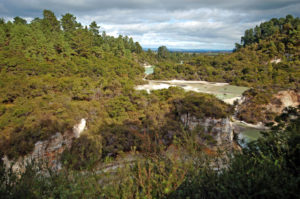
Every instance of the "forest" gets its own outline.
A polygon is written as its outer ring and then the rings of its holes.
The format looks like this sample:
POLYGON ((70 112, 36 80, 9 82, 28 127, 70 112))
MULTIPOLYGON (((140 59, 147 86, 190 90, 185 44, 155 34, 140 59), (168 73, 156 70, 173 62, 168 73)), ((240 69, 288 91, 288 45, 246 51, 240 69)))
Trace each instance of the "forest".
MULTIPOLYGON (((141 130, 148 126, 150 136, 165 125, 168 119, 165 115, 174 112, 174 101, 178 101, 186 94, 181 90, 156 92, 149 95, 142 92, 134 92, 134 86, 141 81, 144 74, 144 68, 140 66, 140 62, 151 59, 152 52, 148 54, 140 50, 140 45, 131 38, 119 36, 117 39, 103 34, 99 35, 97 24, 93 21, 89 27, 83 27, 76 22, 76 18, 70 14, 63 15, 59 22, 52 11, 44 10, 44 19, 35 19, 28 25, 24 19, 16 17, 13 22, 1 23, 1 30, 5 36, 1 46, 1 104, 0 127, 1 131, 0 144, 0 150, 10 158, 17 158, 24 155, 33 150, 34 145, 37 141, 46 139, 57 132, 71 131, 76 122, 82 118, 88 118, 88 130, 91 135, 100 134, 103 140, 103 148, 104 154, 115 154, 115 151, 129 151, 133 143, 138 142, 135 137, 126 137, 120 126, 125 129, 133 125, 141 130), (116 136, 110 151, 106 150, 104 141, 112 135, 116 136), (125 144, 132 142, 125 139, 134 139, 132 144, 125 144)), ((201 95, 213 107, 220 108, 219 112, 206 114, 224 115, 230 108, 211 96, 207 95, 201 95)), ((200 110, 207 111, 205 105, 201 107, 194 107, 200 110)))
MULTIPOLYGON (((249 198, 296 198, 300 196, 299 190, 300 123, 299 108, 288 108, 281 116, 271 115, 276 124, 258 140, 250 143, 244 148, 237 150, 216 149, 217 141, 200 126, 191 129, 181 121, 184 115, 198 121, 212 118, 217 121, 223 118, 230 118, 234 112, 234 106, 225 103, 212 95, 185 91, 176 87, 149 92, 134 90, 136 85, 145 83, 143 63, 155 65, 154 73, 146 77, 150 79, 178 79, 222 82, 251 87, 243 96, 251 96, 250 111, 260 113, 260 104, 266 104, 271 100, 270 95, 279 91, 289 89, 299 90, 300 76, 300 20, 290 15, 279 19, 272 19, 246 31, 233 53, 228 53, 215 55, 191 53, 169 52, 166 46, 159 47, 157 52, 149 50, 144 52, 140 44, 127 36, 112 37, 101 31, 95 20, 86 27, 76 21, 76 17, 69 13, 62 15, 59 20, 51 10, 43 10, 43 18, 36 18, 28 23, 24 18, 16 17, 11 21, 0 20, 0 195, 4 198, 249 198), (87 119, 87 129, 79 138, 72 141, 72 145, 61 154, 62 169, 58 171, 45 168, 38 161, 27 164, 24 172, 17 173, 11 168, 6 170, 2 157, 7 156, 11 161, 16 161, 32 152, 37 142, 49 139, 58 132, 66 136, 83 117, 87 119), (101 172, 101 167, 132 156, 137 158, 133 163, 119 167, 112 172, 101 172), (273 61, 280 59, 279 63, 273 61)), ((245 112, 240 112, 238 116, 246 121, 254 119, 245 112)))

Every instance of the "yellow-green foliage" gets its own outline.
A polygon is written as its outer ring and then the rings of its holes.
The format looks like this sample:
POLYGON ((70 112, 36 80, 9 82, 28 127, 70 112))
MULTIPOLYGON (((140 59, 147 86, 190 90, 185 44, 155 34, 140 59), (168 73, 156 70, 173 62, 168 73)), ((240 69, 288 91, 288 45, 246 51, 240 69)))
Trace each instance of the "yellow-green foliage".
MULTIPOLYGON (((137 61, 137 59, 146 60, 153 58, 150 54, 143 53, 139 44, 130 38, 121 36, 115 38, 104 34, 100 35, 96 23, 92 22, 90 28, 85 28, 77 23, 73 15, 67 13, 59 22, 51 11, 45 10, 43 19, 36 18, 29 25, 20 18, 16 18, 15 23, 8 22, 0 24, 0 34, 6 35, 0 43, 0 151, 12 158, 27 154, 32 151, 35 143, 40 140, 45 140, 57 132, 63 133, 73 130, 73 126, 83 118, 87 119, 87 127, 86 136, 75 142, 73 147, 64 156, 69 167, 77 168, 91 166, 82 162, 82 158, 90 159, 91 164, 98 160, 95 155, 102 159, 108 156, 115 156, 121 152, 130 151, 132 147, 137 147, 138 150, 145 151, 150 148, 143 143, 147 136, 151 139, 162 139, 169 129, 177 129, 175 133, 180 134, 177 119, 174 115, 174 100, 186 96, 183 90, 173 89, 154 92, 150 95, 144 92, 136 92, 133 87, 142 80, 144 70, 137 61), (99 140, 95 143, 90 140, 92 136, 99 140)), ((198 108, 203 109, 207 106, 213 106, 222 112, 210 116, 222 117, 227 110, 219 101, 208 95, 202 95, 199 101, 207 99, 206 105, 198 108)), ((156 148, 160 143, 152 143, 152 149, 156 148)), ((170 144, 173 138, 168 138, 170 144)))
POLYGON ((43 19, 36 18, 29 25, 22 18, 16 18, 14 23, 8 22, 0 24, 1 35, 0 48, 0 133, 0 150, 11 157, 15 157, 26 154, 33 149, 34 143, 39 140, 44 140, 56 132, 62 132, 71 131, 74 125, 82 118, 87 118, 91 131, 109 120, 116 121, 121 121, 130 117, 127 113, 130 107, 122 102, 122 108, 127 107, 125 114, 116 108, 114 102, 121 96, 127 96, 133 91, 133 87, 138 80, 142 78, 144 69, 132 59, 132 54, 140 47, 138 43, 133 43, 132 39, 125 37, 114 38, 109 36, 97 34, 97 25, 93 24, 88 30, 75 21, 66 21, 64 25, 76 24, 76 28, 72 31, 65 31, 60 29, 59 22, 51 11, 45 10, 43 19), (115 48, 121 45, 127 48, 115 48), (118 111, 115 115, 111 113, 118 111), (104 48, 109 45, 109 49, 104 48))

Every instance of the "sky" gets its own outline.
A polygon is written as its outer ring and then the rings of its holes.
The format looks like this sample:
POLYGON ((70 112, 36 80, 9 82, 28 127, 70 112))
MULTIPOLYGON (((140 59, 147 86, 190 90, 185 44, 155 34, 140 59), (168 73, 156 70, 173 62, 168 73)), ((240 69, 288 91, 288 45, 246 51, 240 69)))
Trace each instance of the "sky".
POLYGON ((109 35, 115 36, 122 35, 131 37, 145 48, 156 48, 165 44, 168 48, 191 49, 209 49, 230 50, 234 48, 234 43, 240 42, 240 39, 245 30, 253 27, 263 22, 275 17, 284 17, 288 14, 292 14, 295 18, 300 16, 300 0, 192 0, 104 0, 0 0, 0 17, 11 21, 16 15, 30 20, 36 17, 42 17, 42 10, 48 9, 54 12, 59 19, 63 14, 70 13, 76 16, 78 21, 84 25, 88 25, 95 20, 100 27, 100 31, 105 31, 109 35))

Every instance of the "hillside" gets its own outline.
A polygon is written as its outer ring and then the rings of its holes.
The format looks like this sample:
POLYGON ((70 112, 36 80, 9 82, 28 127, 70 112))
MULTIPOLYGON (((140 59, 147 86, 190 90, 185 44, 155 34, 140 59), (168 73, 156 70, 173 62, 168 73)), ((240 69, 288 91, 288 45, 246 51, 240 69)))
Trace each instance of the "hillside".
MULTIPOLYGON (((1 64, 0 83, 0 108, 0 151, 10 159, 16 159, 33 151, 37 142, 49 139, 58 133, 66 135, 73 131, 75 125, 85 118, 87 124, 85 133, 88 139, 82 138, 75 144, 82 149, 97 139, 101 146, 97 151, 98 160, 102 160, 108 157, 113 157, 122 152, 129 152, 134 146, 140 151, 145 151, 140 136, 146 131, 152 139, 163 139, 167 146, 172 143, 172 139, 176 135, 180 137, 180 124, 174 112, 176 101, 181 100, 185 95, 182 90, 159 91, 150 95, 144 92, 136 92, 133 87, 142 81, 144 74, 144 68, 140 66, 140 62, 146 59, 151 60, 149 55, 141 50, 140 44, 125 36, 116 38, 108 36, 104 32, 100 35, 97 24, 93 21, 89 27, 84 27, 76 21, 76 17, 71 14, 65 14, 59 21, 51 10, 44 10, 42 19, 37 18, 29 23, 19 17, 15 17, 13 22, 1 22, 0 28, 3 40, 0 44, 0 60, 1 64), (168 139, 164 138, 169 130, 175 129, 176 125, 177 129, 168 139)), ((196 107, 192 109, 207 111, 206 116, 218 118, 228 116, 231 108, 210 95, 200 95, 197 104, 205 104, 212 109, 206 110, 207 106, 196 107)), ((95 149, 89 148, 85 155, 89 156, 95 149)), ((74 163, 76 155, 69 161, 74 163)), ((73 147, 75 151, 80 150, 73 147)))
POLYGON ((135 84, 143 75, 144 69, 132 59, 141 51, 140 45, 127 37, 114 38, 103 34, 99 36, 98 25, 94 22, 87 28, 76 22, 76 17, 70 14, 64 14, 59 22, 52 11, 45 10, 43 19, 36 18, 29 24, 23 19, 16 17, 13 23, 1 21, 0 26, 1 41, 0 46, 0 86, 0 93, 1 110, 0 114, 1 144, 1 152, 5 151, 12 157, 25 154, 32 149, 36 141, 46 139, 54 133, 69 131, 82 118, 90 118, 90 129, 106 121, 108 113, 104 111, 97 111, 106 108, 110 99, 124 98, 129 100, 128 96, 131 92, 135 84), (103 118, 100 123, 94 118, 103 118))
POLYGON ((152 77, 148 78, 159 79, 171 79, 202 80, 218 82, 226 82, 238 85, 258 87, 262 87, 266 86, 272 88, 299 88, 300 71, 299 70, 300 42, 300 19, 289 16, 285 18, 275 19, 265 22, 253 29, 246 30, 245 34, 242 38, 242 45, 236 44, 237 48, 234 53, 214 56, 206 56, 200 55, 188 60, 184 64, 174 63, 171 58, 167 62, 163 62, 157 66, 152 77), (253 39, 247 38, 252 36, 253 39))
POLYGON ((235 85, 251 87, 253 89, 245 94, 245 105, 237 116, 244 121, 256 123, 260 121, 272 121, 278 113, 266 110, 262 111, 270 102, 276 98, 275 96, 279 91, 288 90, 294 90, 298 93, 300 86, 300 19, 289 15, 286 18, 272 19, 253 28, 245 31, 245 35, 241 38, 241 44, 236 44, 235 52, 229 54, 212 56, 202 55, 193 57, 184 61, 184 64, 180 64, 171 57, 165 61, 160 62, 154 70, 154 74, 147 77, 153 79, 171 79, 202 80, 216 82, 226 82, 235 85))
POLYGON ((291 16, 281 19, 273 19, 245 32, 241 43, 233 53, 202 54, 171 52, 164 46, 159 47, 156 53, 150 50, 145 53, 139 43, 126 36, 113 37, 99 32, 99 27, 95 22, 91 22, 89 27, 80 25, 73 14, 67 13, 58 19, 51 10, 43 10, 43 18, 36 18, 29 23, 23 18, 15 17, 13 22, 0 19, 0 196, 4 198, 245 198, 249 197, 258 198, 295 198, 299 197, 299 149, 300 107, 284 109, 283 105, 277 108, 279 98, 285 94, 297 95, 300 81, 299 52, 300 20, 291 16), (216 81, 251 87, 244 95, 245 101, 237 107, 227 104, 211 94, 185 92, 183 88, 173 87, 148 92, 135 90, 136 85, 145 83, 144 66, 148 64, 155 65, 154 74, 146 76, 153 79, 176 79, 216 81), (246 121, 263 122, 276 119, 276 123, 256 141, 246 144, 243 149, 236 143, 239 139, 232 124, 234 114, 246 121), (260 111, 269 101, 276 102, 269 108, 278 109, 283 113, 280 117, 260 111), (273 101, 272 95, 283 90, 290 90, 277 95, 273 101))

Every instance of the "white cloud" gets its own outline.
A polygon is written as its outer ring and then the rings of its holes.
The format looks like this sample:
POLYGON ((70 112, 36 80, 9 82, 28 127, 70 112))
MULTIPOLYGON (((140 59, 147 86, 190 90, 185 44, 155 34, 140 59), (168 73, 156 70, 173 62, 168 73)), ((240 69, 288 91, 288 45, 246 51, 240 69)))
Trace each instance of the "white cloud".
POLYGON ((120 34, 133 37, 135 41, 139 41, 144 47, 156 47, 163 45, 174 48, 232 49, 235 42, 239 42, 244 30, 259 24, 262 20, 267 20, 273 17, 283 17, 288 14, 293 14, 299 17, 300 2, 296 0, 231 0, 226 1, 222 0, 212 0, 208 1, 200 0, 128 0, 126 1, 118 0, 103 1, 95 0, 12 0, 8 1, 0 0, 0 16, 7 18, 12 18, 16 16, 26 17, 30 19, 41 15, 43 9, 49 9, 55 12, 58 17, 68 12, 73 13, 82 24, 87 25, 92 21, 96 21, 101 27, 101 31, 105 30, 110 35, 117 36, 120 34))

